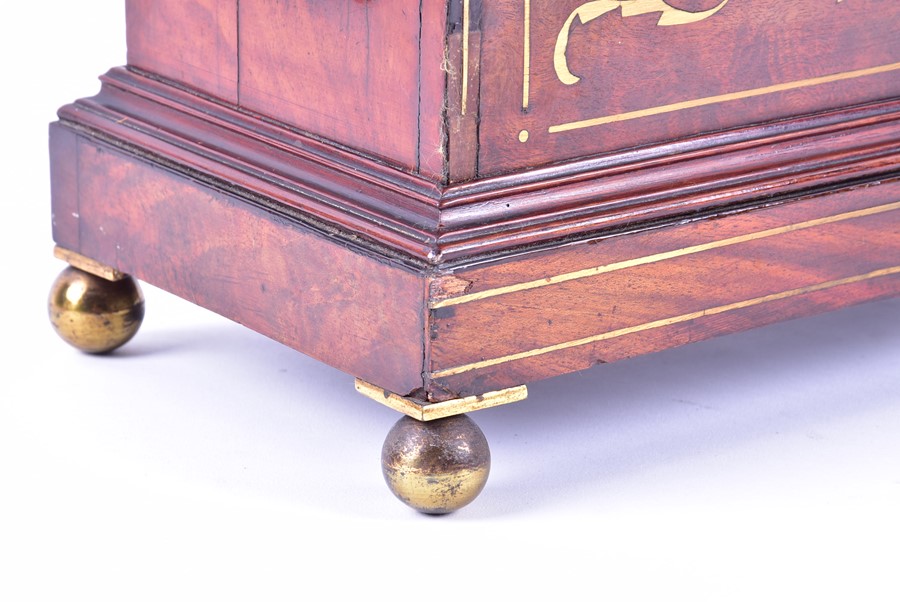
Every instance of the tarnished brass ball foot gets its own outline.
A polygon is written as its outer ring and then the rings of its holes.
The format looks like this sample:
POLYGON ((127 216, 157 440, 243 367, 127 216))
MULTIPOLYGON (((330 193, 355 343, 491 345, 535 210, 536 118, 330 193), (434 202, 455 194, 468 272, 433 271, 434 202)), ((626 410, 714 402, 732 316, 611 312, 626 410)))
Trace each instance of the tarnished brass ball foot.
POLYGON ((490 453, 487 441, 482 431, 467 415, 457 415, 425 423, 408 417, 401 418, 387 435, 382 452, 382 470, 389 488, 403 502, 421 512, 429 514, 446 514, 462 508, 476 498, 486 483, 490 468, 490 453))
POLYGON ((107 280, 72 267, 67 267, 53 283, 49 298, 49 318, 56 331, 65 341, 84 352, 98 354, 109 352, 119 347, 132 338, 139 328, 144 316, 144 298, 135 280, 128 276, 116 281, 107 280))

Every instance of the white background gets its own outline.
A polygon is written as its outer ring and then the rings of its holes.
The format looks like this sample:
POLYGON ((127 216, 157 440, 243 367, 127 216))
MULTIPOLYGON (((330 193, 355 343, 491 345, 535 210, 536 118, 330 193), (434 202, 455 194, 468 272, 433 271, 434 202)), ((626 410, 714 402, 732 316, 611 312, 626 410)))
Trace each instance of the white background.
POLYGON ((0 265, 3 352, 0 369, 0 600, 334 599, 340 592, 370 597, 382 590, 393 598, 599 599, 785 599, 898 600, 900 589, 900 300, 880 302, 719 339, 533 384, 528 401, 474 415, 491 442, 494 465, 487 489, 473 505, 454 515, 437 519, 420 516, 395 501, 383 484, 378 463, 382 439, 398 416, 354 393, 352 378, 156 289, 145 287, 149 314, 136 340, 112 358, 85 357, 56 339, 46 319, 46 291, 62 265, 51 257, 47 130, 58 106, 97 91, 96 76, 125 60, 123 1, 11 2, 2 19, 3 124, 0 265))

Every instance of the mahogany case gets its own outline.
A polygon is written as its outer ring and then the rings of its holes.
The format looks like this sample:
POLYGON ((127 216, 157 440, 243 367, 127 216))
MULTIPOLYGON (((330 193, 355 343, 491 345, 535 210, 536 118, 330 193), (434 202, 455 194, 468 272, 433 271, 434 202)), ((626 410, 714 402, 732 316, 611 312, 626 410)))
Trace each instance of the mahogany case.
POLYGON ((127 0, 128 65, 105 74, 100 94, 64 107, 51 130, 54 237, 57 244, 179 295, 389 391, 436 401, 483 393, 697 340, 900 293, 900 3, 880 0, 299 0, 127 0))

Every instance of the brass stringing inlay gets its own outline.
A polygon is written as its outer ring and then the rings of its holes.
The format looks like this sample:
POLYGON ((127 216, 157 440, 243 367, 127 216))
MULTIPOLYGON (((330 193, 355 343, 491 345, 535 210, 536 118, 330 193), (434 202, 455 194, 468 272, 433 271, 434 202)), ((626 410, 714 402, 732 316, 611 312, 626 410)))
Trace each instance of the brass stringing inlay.
POLYGON ((429 307, 435 309, 477 301, 493 297, 562 283, 671 259, 806 229, 887 212, 900 209, 900 201, 889 204, 866 208, 769 229, 650 255, 529 281, 448 298, 443 300, 432 302, 429 307))
MULTIPOLYGON (((893 203, 842 213, 729 238, 582 270, 453 297, 431 303, 432 309, 487 299, 493 297, 562 283, 711 250, 820 226, 883 213, 900 209, 900 201, 893 203)), ((510 362, 564 350, 727 312, 882 277, 900 274, 900 266, 877 270, 867 273, 728 304, 594 335, 491 359, 434 371, 430 374, 434 378, 442 378, 510 362)))
POLYGON ((680 102, 619 114, 566 123, 552 126, 548 129, 549 133, 558 133, 624 121, 703 106, 756 97, 791 90, 815 86, 900 70, 900 62, 852 71, 833 74, 820 77, 777 84, 769 86, 680 102))
POLYGON ((591 336, 505 356, 432 372, 432 378, 441 378, 559 351, 663 327, 776 301, 892 275, 900 274, 900 265, 870 272, 865 274, 831 281, 702 310, 591 336))
POLYGON ((531 42, 530 38, 531 18, 531 0, 524 0, 525 5, 524 8, 525 12, 524 37, 523 82, 523 99, 522 106, 523 110, 527 110, 529 105, 530 87, 531 42))

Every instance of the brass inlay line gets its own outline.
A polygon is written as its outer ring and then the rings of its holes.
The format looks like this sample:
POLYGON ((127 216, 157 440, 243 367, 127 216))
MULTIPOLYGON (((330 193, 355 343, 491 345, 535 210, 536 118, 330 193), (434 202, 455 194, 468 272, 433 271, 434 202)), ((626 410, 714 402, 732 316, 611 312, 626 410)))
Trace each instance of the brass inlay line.
POLYGON ((529 106, 530 86, 530 63, 531 59, 530 55, 531 51, 530 29, 531 25, 531 0, 524 0, 524 38, 523 91, 523 110, 527 110, 529 106))
POLYGON ((455 399, 442 402, 429 403, 410 398, 400 396, 375 386, 357 378, 355 382, 355 387, 358 392, 388 407, 420 421, 428 421, 517 402, 527 398, 527 387, 523 385, 499 391, 489 392, 481 395, 455 399))
POLYGON ((470 25, 470 0, 463 0, 463 36, 462 47, 463 56, 462 77, 462 90, 461 113, 464 117, 467 113, 468 93, 469 67, 469 47, 470 25))
POLYGON ((476 301, 511 293, 548 286, 675 258, 733 245, 824 225, 896 210, 900 208, 900 201, 892 203, 853 211, 724 239, 651 255, 535 280, 453 297, 431 303, 430 308, 435 309, 476 301))
POLYGON ((54 256, 58 259, 63 260, 73 267, 110 281, 117 281, 122 280, 127 276, 114 268, 101 263, 74 251, 58 246, 54 247, 54 256))
POLYGON ((822 283, 724 305, 608 332, 579 339, 496 358, 431 372, 432 378, 442 378, 514 361, 533 357, 641 332, 685 322, 692 320, 789 298, 881 277, 900 273, 900 265, 870 272, 865 274, 822 283))
POLYGON ((651 116, 671 112, 703 106, 766 95, 774 93, 820 85, 894 71, 900 69, 900 62, 858 70, 838 73, 825 76, 788 82, 759 88, 686 101, 608 116, 571 122, 549 127, 549 133, 558 133, 651 116))

